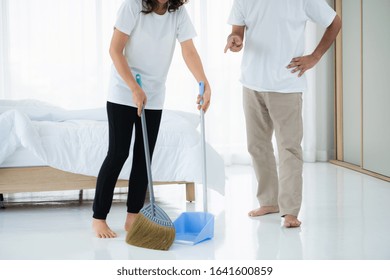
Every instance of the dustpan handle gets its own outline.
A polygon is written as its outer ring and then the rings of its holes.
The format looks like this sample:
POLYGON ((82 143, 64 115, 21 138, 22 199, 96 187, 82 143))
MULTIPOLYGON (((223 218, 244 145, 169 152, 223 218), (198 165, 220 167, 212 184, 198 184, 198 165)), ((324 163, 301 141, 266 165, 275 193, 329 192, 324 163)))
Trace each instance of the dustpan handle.
MULTIPOLYGON (((152 209, 152 213, 154 217, 155 215, 154 204, 155 202, 153 186, 152 174, 151 169, 150 153, 149 146, 147 131, 147 127, 146 122, 144 104, 142 107, 141 116, 141 120, 142 132, 143 136, 144 148, 146 164, 148 180, 148 188, 150 195, 150 204, 152 209)), ((138 84, 142 87, 142 82, 140 73, 136 75, 136 80, 138 84)))
MULTIPOLYGON (((206 160, 206 149, 205 132, 204 111, 201 107, 200 111, 201 129, 201 140, 202 160, 202 174, 203 194, 203 208, 204 212, 208 212, 207 193, 207 181, 206 160)), ((199 84, 199 95, 201 96, 200 105, 203 105, 204 87, 204 82, 201 81, 199 84)))

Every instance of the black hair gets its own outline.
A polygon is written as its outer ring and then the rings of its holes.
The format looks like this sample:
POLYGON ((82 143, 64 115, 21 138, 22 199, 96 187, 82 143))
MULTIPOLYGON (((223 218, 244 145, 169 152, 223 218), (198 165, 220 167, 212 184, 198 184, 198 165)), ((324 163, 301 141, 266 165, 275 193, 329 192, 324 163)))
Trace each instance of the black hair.
MULTIPOLYGON (((146 14, 152 13, 158 9, 158 4, 159 4, 157 0, 142 0, 143 8, 142 12, 146 14)), ((189 1, 187 0, 168 0, 167 4, 168 6, 167 8, 168 12, 173 12, 179 9, 179 7, 187 3, 189 1)))

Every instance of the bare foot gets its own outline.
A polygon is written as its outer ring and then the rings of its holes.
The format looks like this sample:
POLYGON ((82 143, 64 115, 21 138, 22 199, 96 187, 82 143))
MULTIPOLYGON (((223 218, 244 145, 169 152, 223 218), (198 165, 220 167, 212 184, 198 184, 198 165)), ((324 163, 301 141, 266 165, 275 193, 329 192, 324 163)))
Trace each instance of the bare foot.
POLYGON ((134 223, 135 219, 138 215, 138 213, 134 214, 136 213, 127 213, 127 215, 125 225, 124 227, 127 232, 129 232, 131 228, 133 223, 134 223))
POLYGON ((105 220, 93 219, 92 227, 95 232, 97 237, 100 238, 113 238, 117 237, 117 234, 110 229, 107 224, 105 220))
POLYGON ((298 227, 302 224, 301 223, 297 218, 296 216, 290 215, 289 216, 288 214, 284 216, 284 226, 287 228, 291 228, 298 227))
POLYGON ((278 213, 279 211, 279 207, 277 206, 261 206, 261 207, 251 211, 247 214, 251 217, 261 216, 264 215, 274 213, 278 213))

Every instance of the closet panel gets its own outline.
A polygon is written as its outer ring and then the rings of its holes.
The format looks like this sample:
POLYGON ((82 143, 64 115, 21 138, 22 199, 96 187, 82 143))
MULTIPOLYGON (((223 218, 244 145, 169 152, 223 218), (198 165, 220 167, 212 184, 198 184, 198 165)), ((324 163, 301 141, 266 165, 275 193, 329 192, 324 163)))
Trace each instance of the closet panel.
POLYGON ((361 2, 354 0, 342 0, 342 19, 343 23, 342 38, 342 45, 344 50, 342 58, 342 63, 343 67, 342 72, 343 84, 342 88, 343 96, 343 151, 344 161, 360 166, 361 164, 361 89, 361 50, 361 2))
POLYGON ((390 49, 390 0, 363 0, 363 104, 363 168, 386 176, 390 176, 390 57, 389 53, 390 49))

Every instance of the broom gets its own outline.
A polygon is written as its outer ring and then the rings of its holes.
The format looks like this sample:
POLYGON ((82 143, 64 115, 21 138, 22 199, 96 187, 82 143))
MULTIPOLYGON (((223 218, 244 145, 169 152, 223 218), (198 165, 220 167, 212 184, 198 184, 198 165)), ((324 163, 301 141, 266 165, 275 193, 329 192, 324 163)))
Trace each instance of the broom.
MULTIPOLYGON (((172 222, 168 216, 155 202, 153 187, 153 183, 151 171, 151 167, 149 147, 146 124, 145 113, 143 107, 141 115, 141 121, 143 137, 148 180, 148 188, 150 195, 150 202, 147 206, 143 207, 137 216, 132 226, 126 237, 126 241, 128 244, 140 247, 158 250, 168 250, 174 241, 175 237, 175 229, 172 222)), ((136 80, 142 88, 141 76, 138 73, 136 76, 136 80)))

